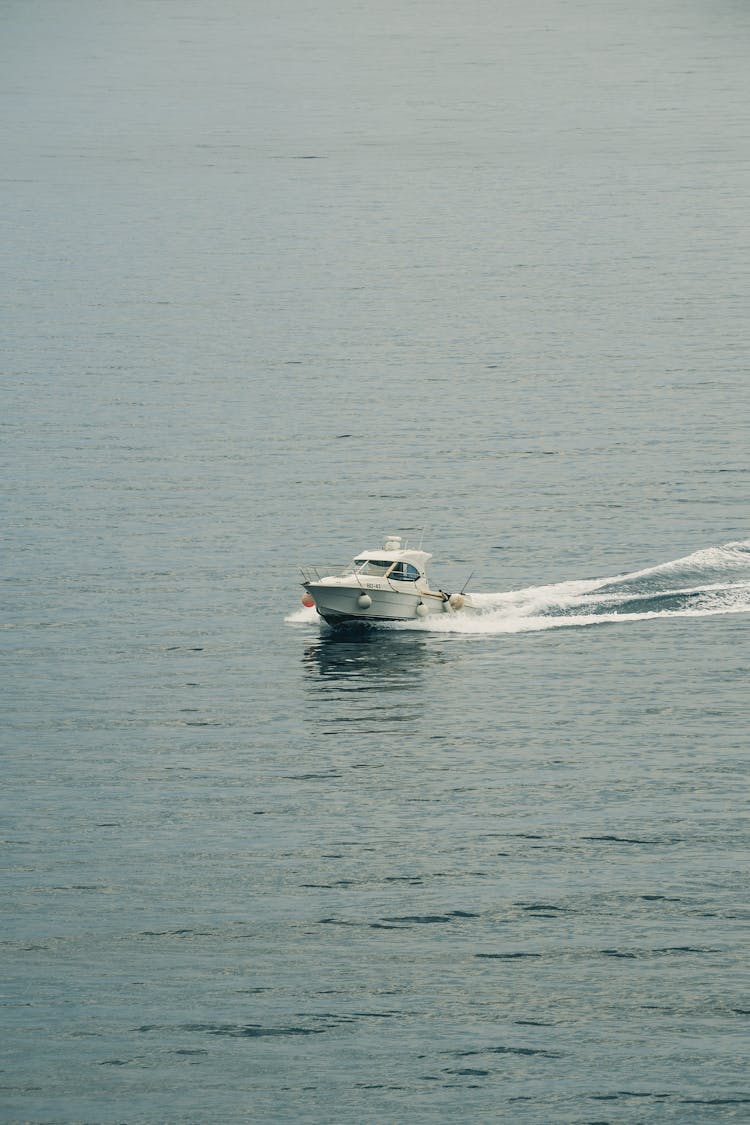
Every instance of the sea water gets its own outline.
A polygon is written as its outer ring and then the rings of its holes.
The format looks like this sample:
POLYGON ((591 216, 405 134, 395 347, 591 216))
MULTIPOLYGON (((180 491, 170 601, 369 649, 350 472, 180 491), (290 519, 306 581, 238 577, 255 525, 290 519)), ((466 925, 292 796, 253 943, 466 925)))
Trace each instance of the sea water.
POLYGON ((3 964, 0 1116, 10 1122, 549 1122, 719 1122, 748 1120, 748 632, 750 601, 748 394, 750 12, 740 3, 485 3, 131 3, 37 0, 0 11, 5 306, 2 411, 3 964), (298 565, 334 566, 396 532, 434 553, 429 576, 446 590, 469 585, 480 611, 355 631, 325 629, 301 604, 298 565))

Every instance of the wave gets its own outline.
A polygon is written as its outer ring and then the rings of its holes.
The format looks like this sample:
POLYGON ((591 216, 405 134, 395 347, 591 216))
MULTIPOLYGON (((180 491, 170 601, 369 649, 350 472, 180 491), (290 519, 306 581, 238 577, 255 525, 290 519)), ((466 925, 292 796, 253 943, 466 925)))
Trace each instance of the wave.
MULTIPOLYGON (((595 579, 567 581, 555 584, 494 593, 471 593, 477 612, 471 614, 431 615, 426 619, 382 624, 377 627, 393 630, 474 634, 496 634, 540 631, 564 627, 578 627, 666 618, 702 617, 750 612, 750 540, 704 549, 686 557, 635 572, 595 579)), ((285 618, 288 623, 314 623, 319 620, 314 609, 302 608, 285 618)))

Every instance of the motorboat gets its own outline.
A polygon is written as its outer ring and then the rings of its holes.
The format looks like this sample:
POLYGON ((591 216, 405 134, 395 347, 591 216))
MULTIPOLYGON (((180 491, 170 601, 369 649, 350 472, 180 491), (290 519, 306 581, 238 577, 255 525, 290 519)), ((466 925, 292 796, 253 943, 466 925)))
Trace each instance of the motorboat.
POLYGON ((419 549, 410 549, 400 536, 388 535, 382 548, 363 550, 339 573, 323 576, 313 569, 302 570, 304 590, 303 605, 315 608, 324 621, 332 625, 350 622, 414 620, 436 613, 454 613, 474 610, 470 595, 431 589, 424 569, 432 555, 419 549))

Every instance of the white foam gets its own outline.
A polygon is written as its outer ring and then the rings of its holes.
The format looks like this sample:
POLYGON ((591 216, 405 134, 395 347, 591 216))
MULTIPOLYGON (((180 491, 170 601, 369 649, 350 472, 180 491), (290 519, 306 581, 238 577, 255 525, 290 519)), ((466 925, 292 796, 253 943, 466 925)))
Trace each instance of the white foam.
POLYGON ((740 569, 750 572, 750 540, 731 542, 719 547, 704 548, 684 557, 651 567, 601 580, 600 585, 604 586, 617 583, 632 582, 639 579, 671 574, 681 570, 714 572, 740 569))
POLYGON ((750 612, 750 586, 745 586, 740 597, 731 603, 702 607, 698 606, 676 610, 661 610, 619 613, 615 610, 605 613, 581 612, 568 613, 564 615, 529 615, 498 610, 472 615, 433 616, 421 621, 399 623, 400 628, 435 632, 492 635, 541 631, 608 624, 627 624, 638 621, 674 618, 699 618, 726 614, 750 612))
POLYGON ((305 607, 303 606, 288 615, 284 619, 286 623, 295 624, 314 624, 320 620, 315 607, 305 607))

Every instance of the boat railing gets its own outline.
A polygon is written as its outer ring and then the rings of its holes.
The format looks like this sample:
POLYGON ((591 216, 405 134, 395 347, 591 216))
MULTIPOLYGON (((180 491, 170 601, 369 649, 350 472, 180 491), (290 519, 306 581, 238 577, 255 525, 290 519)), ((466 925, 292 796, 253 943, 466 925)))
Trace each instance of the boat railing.
POLYGON ((320 581, 322 577, 341 574, 347 569, 344 564, 329 566, 330 565, 320 566, 310 565, 303 567, 298 567, 304 582, 320 581))

